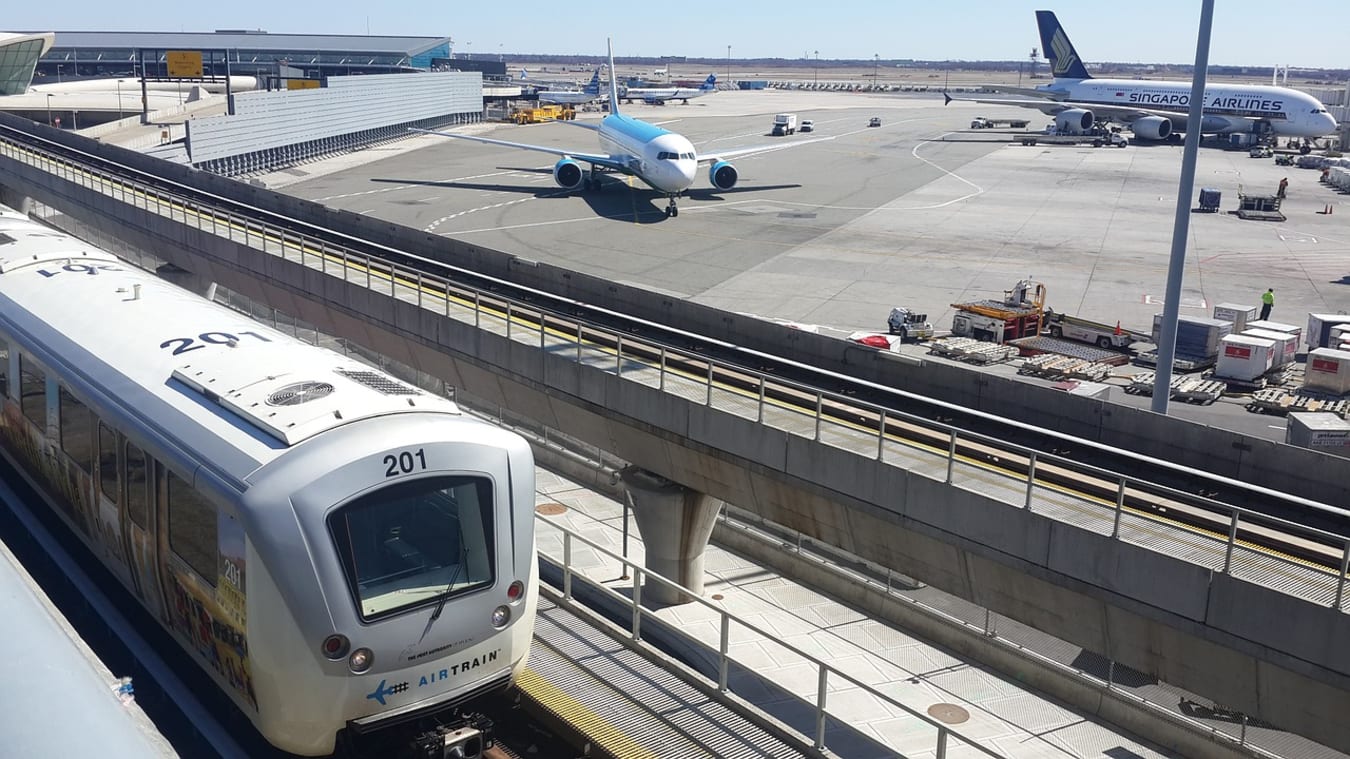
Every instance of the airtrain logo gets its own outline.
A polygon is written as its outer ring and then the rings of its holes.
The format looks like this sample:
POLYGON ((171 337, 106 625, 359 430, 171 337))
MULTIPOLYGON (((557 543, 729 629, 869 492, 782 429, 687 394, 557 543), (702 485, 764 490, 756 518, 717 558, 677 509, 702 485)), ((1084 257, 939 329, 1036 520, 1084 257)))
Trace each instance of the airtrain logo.
POLYGON ((382 679, 376 690, 365 697, 369 700, 375 700, 382 706, 386 706, 386 696, 394 695, 406 691, 409 687, 407 682, 402 682, 386 688, 386 680, 382 679))
POLYGON ((1077 62, 1077 57, 1072 46, 1062 28, 1057 28, 1051 41, 1053 53, 1055 57, 1053 74, 1057 76, 1065 75, 1077 62))

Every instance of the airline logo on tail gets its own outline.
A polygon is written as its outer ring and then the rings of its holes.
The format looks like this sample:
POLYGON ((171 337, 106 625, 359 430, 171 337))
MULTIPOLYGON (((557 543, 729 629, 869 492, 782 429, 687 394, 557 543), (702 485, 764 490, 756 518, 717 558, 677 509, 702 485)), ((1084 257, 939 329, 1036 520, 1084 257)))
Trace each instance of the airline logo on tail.
POLYGON ((1055 77, 1064 77, 1078 61, 1077 55, 1062 28, 1057 28, 1051 42, 1052 57, 1054 58, 1053 73, 1055 77))
POLYGON ((599 95, 600 70, 597 68, 593 73, 593 75, 589 83, 584 87, 583 91, 588 94, 599 95))
POLYGON ((1081 80, 1091 78, 1069 38, 1052 11, 1037 11, 1036 14, 1044 51, 1050 62, 1053 76, 1058 79, 1064 78, 1081 80))
POLYGON ((716 75, 711 73, 700 87, 701 90, 708 91, 715 89, 716 81, 716 75))

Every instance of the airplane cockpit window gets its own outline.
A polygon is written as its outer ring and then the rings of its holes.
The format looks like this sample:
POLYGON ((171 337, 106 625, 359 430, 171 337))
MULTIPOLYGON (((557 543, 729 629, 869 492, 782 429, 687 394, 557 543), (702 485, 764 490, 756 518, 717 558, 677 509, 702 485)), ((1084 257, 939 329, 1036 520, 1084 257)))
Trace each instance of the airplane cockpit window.
POLYGON ((665 151, 658 152, 658 160, 676 160, 678 157, 678 155, 674 153, 665 151))

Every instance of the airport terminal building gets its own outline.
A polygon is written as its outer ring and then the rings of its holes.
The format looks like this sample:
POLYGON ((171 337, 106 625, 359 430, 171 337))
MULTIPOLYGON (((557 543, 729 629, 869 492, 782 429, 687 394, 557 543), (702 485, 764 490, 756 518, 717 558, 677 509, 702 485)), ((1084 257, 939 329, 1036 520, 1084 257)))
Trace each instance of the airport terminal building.
MULTIPOLYGON (((165 76, 165 52, 173 50, 201 50, 207 76, 250 75, 264 79, 284 66, 302 72, 301 77, 316 79, 339 75, 380 74, 434 70, 452 57, 450 37, 274 34, 259 30, 224 30, 207 33, 164 32, 56 31, 55 41, 37 62, 33 84, 55 83, 63 78, 140 76, 140 61, 144 61, 146 76, 165 76)), ((19 36, 37 37, 42 35, 27 34, 19 36)))

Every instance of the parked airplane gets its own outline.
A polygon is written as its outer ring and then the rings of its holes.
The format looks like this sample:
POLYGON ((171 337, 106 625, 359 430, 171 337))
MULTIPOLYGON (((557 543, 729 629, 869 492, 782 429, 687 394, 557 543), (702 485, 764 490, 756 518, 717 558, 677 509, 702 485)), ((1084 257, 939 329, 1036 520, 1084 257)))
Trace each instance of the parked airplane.
POLYGON ((582 104, 604 99, 605 95, 600 92, 600 69, 597 67, 589 83, 580 90, 538 90, 537 95, 540 102, 573 105, 582 104))
MULTIPOLYGON (((729 159, 833 139, 828 137, 719 151, 700 156, 691 142, 684 136, 619 112, 619 99, 615 79, 611 76, 609 81, 610 113, 596 125, 578 121, 558 122, 597 131, 602 153, 592 153, 444 132, 417 129, 413 131, 513 148, 547 153, 560 156, 553 169, 554 182, 566 189, 600 190, 599 174, 609 171, 634 176, 668 198, 667 217, 678 216, 676 198, 691 187, 699 164, 710 164, 709 181, 718 190, 731 190, 736 184, 740 175, 729 159), (581 163, 590 164, 589 172, 581 167, 581 163)), ((609 48, 610 72, 614 71, 612 43, 609 48)))
POLYGON ((680 100, 687 104, 689 99, 700 97, 716 90, 716 74, 710 74, 704 82, 698 87, 628 88, 623 96, 626 102, 632 103, 635 99, 639 99, 648 104, 661 105, 670 100, 680 100))
MULTIPOLYGON (((956 100, 1034 108, 1054 117, 1056 128, 1069 134, 1087 131, 1098 121, 1112 121, 1129 125, 1138 139, 1165 140, 1187 130, 1191 83, 1126 79, 1093 79, 1052 11, 1036 11, 1043 48, 1052 68, 1053 82, 1030 89, 990 86, 996 90, 1045 100, 1012 99, 953 98, 944 93, 947 103, 956 100)), ((1309 138, 1334 133, 1338 124, 1321 102, 1310 95, 1289 88, 1260 85, 1216 84, 1206 85, 1200 131, 1205 134, 1249 133, 1309 138)))

